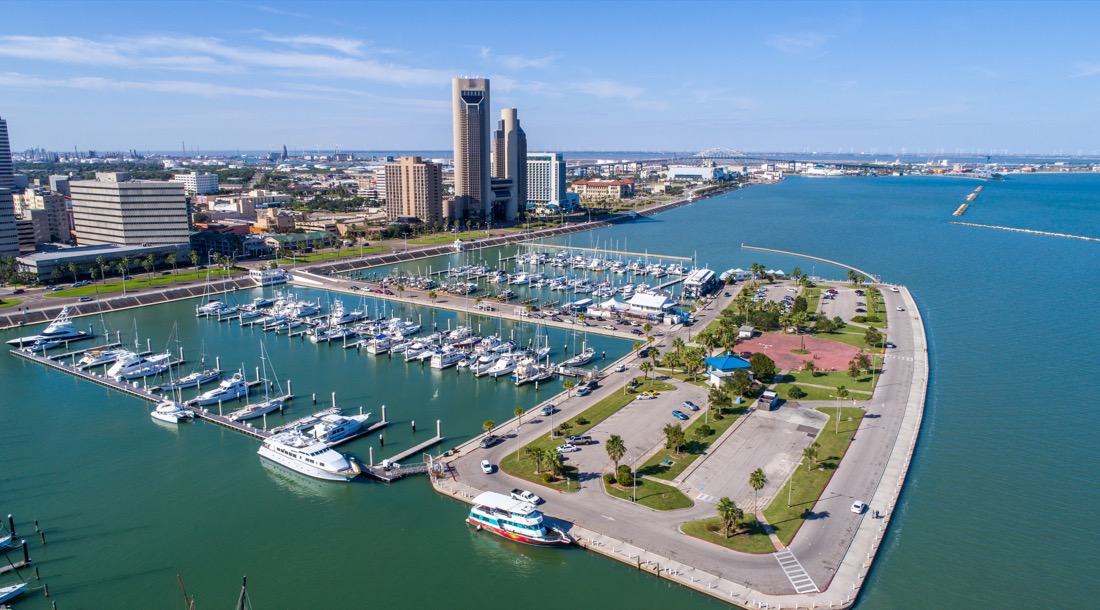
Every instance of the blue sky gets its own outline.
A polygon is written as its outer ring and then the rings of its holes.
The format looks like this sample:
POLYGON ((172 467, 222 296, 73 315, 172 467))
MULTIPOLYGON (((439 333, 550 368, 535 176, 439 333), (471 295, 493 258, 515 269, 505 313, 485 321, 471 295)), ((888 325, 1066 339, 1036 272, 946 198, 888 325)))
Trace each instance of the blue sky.
POLYGON ((0 116, 8 120, 13 148, 178 150, 184 141, 189 149, 355 149, 450 149, 450 78, 464 74, 491 78, 493 110, 516 105, 532 150, 700 150, 714 146, 745 150, 952 154, 959 151, 1095 154, 1100 145, 1100 45, 1095 41, 1100 3, 764 2, 330 2, 63 2, 5 0, 0 9, 0 116))

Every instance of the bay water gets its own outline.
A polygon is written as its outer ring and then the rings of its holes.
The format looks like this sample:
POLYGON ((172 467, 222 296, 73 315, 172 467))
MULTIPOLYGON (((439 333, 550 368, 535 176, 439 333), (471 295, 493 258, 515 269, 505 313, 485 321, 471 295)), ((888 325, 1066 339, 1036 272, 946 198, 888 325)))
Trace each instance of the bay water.
MULTIPOLYGON (((846 271, 825 263, 740 248, 744 244, 801 252, 846 263, 911 288, 924 316, 930 345, 931 379, 922 435, 898 513, 861 598, 862 607, 1085 606, 1100 595, 1091 511, 1100 501, 1098 427, 1093 415, 1100 390, 1096 359, 1100 243, 951 225, 951 213, 979 183, 962 179, 880 178, 872 179, 789 179, 779 184, 747 188, 628 224, 557 239, 572 246, 613 245, 634 251, 693 257, 719 271, 753 264, 841 279, 846 271)), ((14 514, 53 597, 28 596, 17 607, 104 608, 181 608, 177 573, 200 608, 229 606, 245 573, 254 608, 333 606, 468 607, 522 603, 524 607, 720 607, 725 605, 581 550, 530 549, 472 531, 462 523, 467 507, 436 494, 416 477, 390 486, 362 480, 346 485, 323 484, 260 462, 253 439, 201 422, 166 429, 151 422, 146 403, 6 355, 0 359, 0 511, 14 514), (39 519, 48 536, 44 547, 34 537, 30 519, 39 519)), ((532 407, 558 390, 522 388, 344 350, 193 318, 193 300, 83 319, 77 325, 106 323, 132 341, 134 330, 156 350, 173 344, 174 325, 191 361, 203 350, 228 370, 243 366, 253 377, 263 339, 280 380, 292 379, 297 398, 284 416, 289 419, 329 403, 330 391, 350 411, 388 409, 384 448, 377 437, 357 440, 340 449, 362 458, 387 456, 433 435, 434 421, 441 418, 447 447, 480 433, 482 420, 508 420, 514 407, 532 407)), ((1100 175, 1038 175, 988 183, 961 221, 1100 236, 1100 175)), ((443 327, 467 322, 527 342, 534 327, 408 304, 399 314, 443 327)), ((630 349, 630 342, 589 336, 587 342, 612 360, 630 349)), ((568 332, 549 330, 557 358, 576 340, 568 332)), ((432 261, 436 269, 465 260, 461 254, 432 261)), ((331 298, 321 291, 299 290, 305 297, 331 298)))

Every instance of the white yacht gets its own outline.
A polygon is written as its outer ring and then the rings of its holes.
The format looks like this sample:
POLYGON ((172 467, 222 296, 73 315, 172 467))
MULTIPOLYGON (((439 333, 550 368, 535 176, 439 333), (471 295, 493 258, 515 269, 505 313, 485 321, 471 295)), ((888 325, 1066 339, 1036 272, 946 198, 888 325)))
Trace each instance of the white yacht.
POLYGON ((470 365, 470 370, 478 377, 488 374, 489 370, 493 367, 500 358, 498 354, 494 352, 488 352, 478 357, 477 361, 470 365))
POLYGON ((183 407, 175 401, 168 400, 160 403, 155 408, 150 414, 152 418, 168 423, 178 423, 180 419, 190 419, 194 417, 194 413, 190 410, 183 407))
POLYGON ((74 325, 68 314, 69 309, 66 305, 59 314, 40 334, 13 339, 6 342, 10 345, 21 347, 32 344, 38 341, 53 341, 66 342, 94 338, 93 334, 76 330, 74 325))
POLYGON ((121 354, 130 353, 123 349, 107 349, 105 350, 91 350, 85 353, 77 362, 77 367, 81 369, 85 369, 114 363, 121 354))
POLYGON ((595 350, 592 348, 584 348, 581 352, 566 360, 563 364, 566 366, 582 366, 592 361, 595 356, 595 350))
POLYGON ((505 354, 501 356, 485 373, 494 378, 507 375, 514 371, 517 364, 513 356, 505 354))
POLYGON ((237 399, 248 395, 249 391, 248 385, 243 376, 239 373, 235 373, 231 378, 221 381, 218 387, 201 394, 189 403, 199 406, 206 406, 237 399))
POLYGON ((434 369, 445 369, 455 365, 465 357, 464 352, 448 347, 436 353, 431 357, 430 366, 434 369))
POLYGON ((204 304, 196 306, 196 317, 218 316, 220 312, 228 307, 226 304, 219 300, 211 300, 204 304))
POLYGON ((300 473, 318 479, 336 481, 349 481, 361 472, 359 465, 316 439, 312 439, 294 431, 277 434, 265 439, 258 452, 260 456, 300 473))
POLYGON ((366 346, 367 353, 374 355, 381 355, 387 353, 393 345, 393 340, 388 336, 383 334, 375 337, 368 342, 366 346))
POLYGON ((170 390, 192 388, 201 388, 202 385, 207 384, 218 379, 222 372, 218 368, 195 371, 183 377, 160 386, 160 390, 170 390))
POLYGON ((282 408, 286 400, 286 397, 275 397, 259 402, 250 404, 227 415, 228 418, 233 421, 244 421, 250 419, 258 418, 282 408))
POLYGON ((117 379, 131 379, 148 376, 167 370, 167 364, 171 355, 167 352, 146 356, 126 350, 121 350, 125 352, 117 355, 115 362, 107 371, 107 376, 117 379))
POLYGON ((362 430, 371 413, 359 415, 346 416, 338 414, 328 414, 320 417, 320 421, 308 431, 315 439, 330 446, 358 433, 362 430))

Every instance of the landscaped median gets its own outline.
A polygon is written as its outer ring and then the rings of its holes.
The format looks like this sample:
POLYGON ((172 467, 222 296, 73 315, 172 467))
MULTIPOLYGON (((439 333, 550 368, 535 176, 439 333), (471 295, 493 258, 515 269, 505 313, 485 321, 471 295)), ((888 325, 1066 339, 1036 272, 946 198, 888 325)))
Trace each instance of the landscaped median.
POLYGON ((294 256, 286 256, 284 253, 283 258, 278 259, 277 263, 284 266, 295 264, 310 263, 328 260, 345 259, 353 259, 361 255, 370 254, 389 250, 389 247, 381 245, 374 246, 354 247, 348 247, 337 250, 331 250, 315 252, 294 256))
MULTIPOLYGON (((853 407, 840 407, 839 433, 835 408, 821 407, 819 411, 830 417, 816 441, 819 445, 816 463, 805 463, 794 471, 792 478, 779 487, 770 505, 763 510, 764 517, 784 545, 789 545, 800 527, 805 521, 816 517, 813 509, 845 454, 865 412, 861 409, 853 407), (791 500, 788 507, 788 486, 791 500)), ((727 538, 723 535, 721 520, 715 517, 683 524, 680 529, 686 534, 739 551, 753 553, 774 552, 774 546, 761 527, 748 527, 742 532, 727 538)), ((751 505, 738 507, 745 511, 753 509, 751 505)))
MULTIPOLYGON (((565 439, 559 436, 542 435, 524 447, 502 459, 499 466, 503 471, 536 484, 542 485, 561 491, 576 491, 577 470, 566 461, 564 471, 561 475, 546 477, 549 473, 544 462, 540 464, 537 473, 535 460, 528 450, 533 449, 553 452, 565 439)), ((598 402, 579 414, 562 422, 570 425, 569 435, 577 435, 584 433, 634 400, 640 392, 649 390, 666 391, 673 389, 672 385, 659 381, 649 380, 643 382, 632 391, 614 393, 598 402)), ((590 450, 600 448, 589 446, 590 450)))
POLYGON ((638 474, 672 481, 705 452, 713 442, 722 436, 746 411, 746 406, 741 405, 731 408, 723 409, 722 418, 717 420, 707 414, 693 422, 685 431, 687 442, 679 453, 675 454, 668 448, 662 448, 645 462, 638 470, 638 474), (699 430, 704 430, 704 426, 710 427, 710 434, 701 434, 699 430))
MULTIPOLYGON (((243 272, 239 270, 232 270, 228 273, 221 269, 198 270, 193 269, 168 275, 157 275, 127 279, 124 284, 127 291, 135 291, 152 287, 157 288, 179 283, 200 280, 206 280, 208 273, 212 280, 216 278, 219 282, 224 277, 231 279, 235 277, 240 277, 243 272)), ((103 283, 96 283, 76 288, 68 288, 57 291, 47 291, 44 296, 54 298, 62 298, 100 295, 124 291, 122 278, 113 278, 103 283)))
POLYGON ((609 494, 617 498, 629 501, 636 492, 636 503, 657 510, 672 510, 693 507, 693 502, 675 487, 639 477, 633 481, 635 485, 624 487, 616 485, 610 485, 605 482, 604 487, 609 494))
POLYGON ((18 298, 2 298, 0 301, 0 309, 4 308, 11 307, 21 304, 22 300, 18 298))

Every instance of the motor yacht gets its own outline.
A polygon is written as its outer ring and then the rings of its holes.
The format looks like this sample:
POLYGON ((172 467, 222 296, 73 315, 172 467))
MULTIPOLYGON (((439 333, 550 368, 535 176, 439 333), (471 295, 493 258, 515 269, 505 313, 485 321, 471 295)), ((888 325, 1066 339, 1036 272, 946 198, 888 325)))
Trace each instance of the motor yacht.
POLYGON ((40 334, 16 338, 6 342, 16 347, 23 347, 39 341, 49 341, 68 342, 93 338, 94 334, 76 330, 73 322, 69 317, 69 309, 66 305, 52 322, 40 334))
POLYGON ((266 438, 258 451, 260 456, 302 474, 318 479, 336 481, 349 481, 362 472, 357 463, 317 440, 303 435, 295 431, 288 431, 266 438))
POLYGON ((154 419, 168 423, 177 423, 182 419, 193 419, 194 413, 190 410, 185 408, 175 401, 167 400, 158 404, 150 414, 154 419))
POLYGON ((203 393, 188 403, 189 404, 200 406, 206 406, 237 399, 248 395, 249 391, 248 385, 241 373, 235 373, 231 378, 221 381, 218 387, 203 393))

